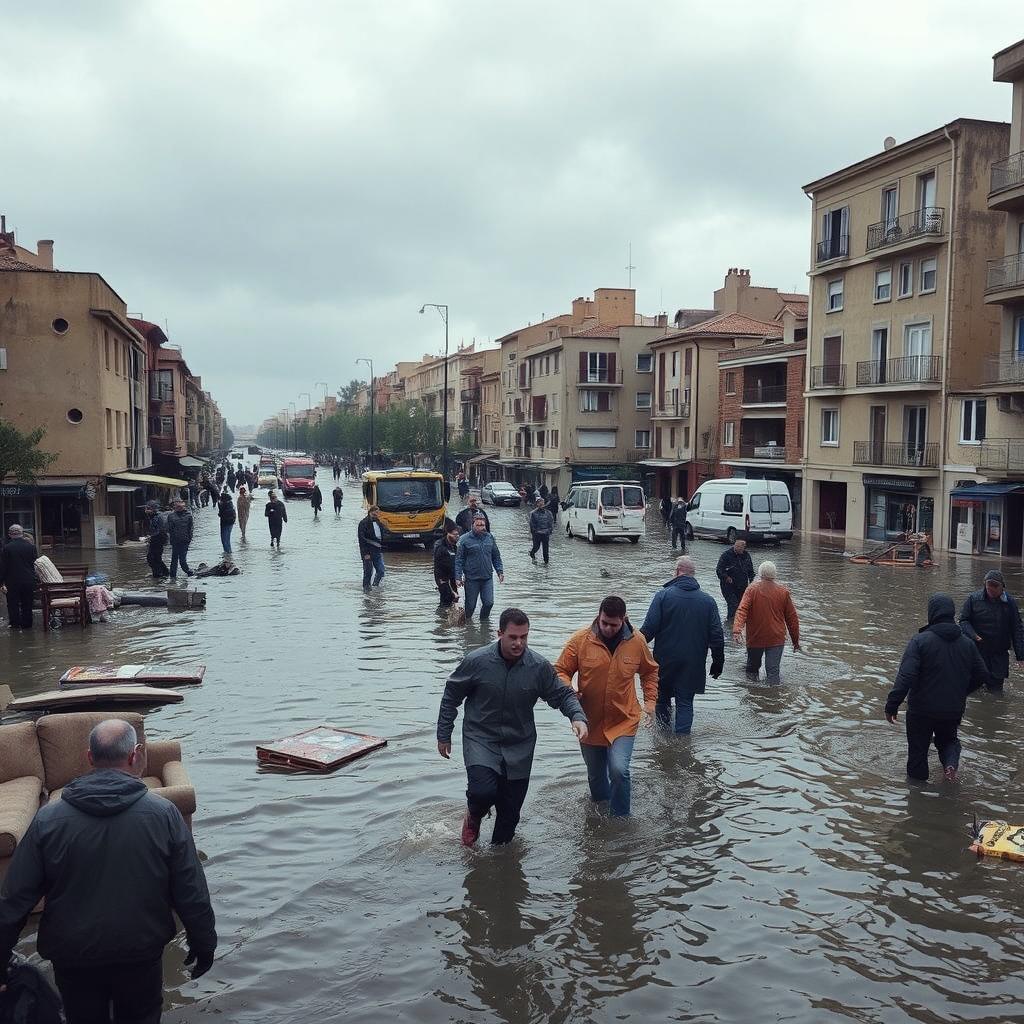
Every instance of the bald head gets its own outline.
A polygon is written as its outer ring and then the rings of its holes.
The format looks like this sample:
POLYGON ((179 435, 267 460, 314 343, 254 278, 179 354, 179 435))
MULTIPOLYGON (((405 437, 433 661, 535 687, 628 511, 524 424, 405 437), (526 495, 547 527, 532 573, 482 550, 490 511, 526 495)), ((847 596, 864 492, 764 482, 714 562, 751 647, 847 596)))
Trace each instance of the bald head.
POLYGON ((89 762, 96 768, 112 768, 130 771, 141 764, 136 731, 132 725, 125 721, 117 719, 109 719, 101 722, 92 729, 89 739, 89 762))
POLYGON ((676 576, 695 576, 696 567, 692 558, 684 555, 677 559, 676 564, 676 576))

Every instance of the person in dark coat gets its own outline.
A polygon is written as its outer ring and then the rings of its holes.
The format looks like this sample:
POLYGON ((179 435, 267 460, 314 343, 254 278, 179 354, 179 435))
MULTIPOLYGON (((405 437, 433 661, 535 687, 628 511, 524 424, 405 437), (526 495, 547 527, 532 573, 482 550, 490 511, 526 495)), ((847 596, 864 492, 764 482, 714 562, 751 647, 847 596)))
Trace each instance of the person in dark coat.
POLYGON ((695 563, 687 555, 676 561, 676 576, 655 595, 640 630, 647 640, 654 643, 654 656, 659 666, 659 686, 655 720, 666 728, 669 724, 670 704, 674 697, 676 705, 674 731, 682 736, 692 731, 695 694, 705 693, 707 655, 711 653, 710 676, 718 680, 724 668, 724 636, 716 602, 701 590, 695 578, 695 563))
POLYGON ((477 497, 472 495, 468 499, 468 506, 459 512, 455 519, 455 523, 459 528, 462 535, 472 532, 472 525, 475 515, 482 515, 484 519, 487 533, 491 533, 489 518, 486 512, 480 505, 477 497))
POLYGON ((233 493, 235 489, 236 479, 236 471, 232 468, 230 466, 226 474, 226 479, 227 485, 231 492, 233 493))
POLYGON ((687 507, 685 498, 679 496, 670 514, 669 521, 672 533, 672 547, 674 551, 677 546, 677 540, 683 554, 686 550, 686 539, 687 507))
POLYGON ((956 781, 961 751, 957 730, 964 713, 968 694, 989 683, 990 671, 972 637, 968 638, 954 621, 955 605, 950 597, 942 593, 931 596, 928 605, 928 622, 908 643, 901 661, 894 686, 886 700, 885 715, 888 722, 896 725, 899 706, 907 699, 906 731, 908 746, 907 775, 913 779, 928 780, 928 747, 934 741, 947 781, 956 781))
POLYGON ((552 513, 553 521, 557 523, 560 510, 560 500, 557 486, 553 486, 548 497, 548 510, 552 513))
POLYGON ((660 506, 660 512, 664 522, 668 524, 670 515, 672 510, 672 506, 671 497, 666 496, 661 499, 660 506))
POLYGON ((1004 577, 998 570, 991 570, 984 576, 984 588, 970 594, 961 609, 960 625, 965 637, 976 643, 990 675, 985 687, 991 691, 1001 692, 1009 673, 1009 649, 1013 649, 1017 663, 1024 662, 1024 627, 1016 600, 1006 591, 1004 577))
POLYGON ((222 463, 217 469, 215 473, 215 481, 217 485, 219 494, 219 488, 223 486, 225 479, 225 468, 222 463))
POLYGON ((170 576, 176 578, 179 563, 186 576, 192 576, 193 572, 189 567, 187 561, 188 550, 192 540, 194 531, 194 521, 191 513, 186 509, 185 504, 179 497, 172 502, 173 510, 164 517, 171 549, 170 576))
POLYGON ((131 724, 114 718, 98 724, 90 733, 88 758, 94 770, 67 783, 59 797, 41 806, 14 852, 0 894, 0 964, 5 966, 31 911, 45 897, 36 946, 41 957, 52 961, 68 1024, 92 1024, 99 1021, 114 1021, 158 1022, 162 1011, 164 949, 178 931, 175 914, 185 927, 193 979, 211 968, 217 944, 215 920, 204 872, 187 825, 174 803, 150 792, 140 777, 145 769, 145 752, 131 724))
POLYGON ((545 500, 545 504, 549 496, 549 490, 546 484, 542 483, 538 490, 538 495, 545 500))
POLYGON ((220 496, 218 503, 218 516, 220 523, 220 534, 224 554, 232 554, 231 539, 231 534, 237 518, 236 511, 230 494, 226 488, 220 496))
POLYGON ((39 556, 36 546, 25 537, 23 527, 13 523, 8 530, 8 541, 0 552, 0 587, 6 593, 9 627, 32 629, 32 609, 37 580, 34 565, 39 556))
POLYGON ((323 500, 322 493, 319 485, 315 483, 310 498, 312 508, 314 512, 314 520, 318 519, 319 512, 322 510, 323 500))
POLYGON ((529 784, 536 739, 534 707, 538 700, 543 700, 570 720, 572 731, 582 743, 588 736, 588 722, 573 688, 563 685, 551 663, 527 647, 529 619, 523 611, 509 607, 500 615, 498 641, 468 654, 448 678, 441 701, 436 732, 438 753, 447 760, 451 756, 453 730, 459 707, 464 704, 463 751, 467 775, 467 811, 463 820, 461 842, 466 847, 476 844, 483 819, 494 807, 496 816, 491 845, 505 844, 513 839, 529 784))
POLYGON ((459 497, 464 501, 468 496, 470 489, 469 481, 467 479, 464 473, 460 472, 458 478, 457 482, 459 497))
POLYGON ((554 520, 547 508, 544 497, 537 497, 536 502, 536 507, 530 514, 529 525, 533 541, 533 545, 530 551, 530 556, 535 562, 538 549, 542 549, 544 564, 549 564, 549 548, 550 538, 554 528, 554 520))
POLYGON ((383 559, 383 532, 379 520, 379 507, 375 505, 368 509, 367 516, 360 520, 357 529, 357 540, 363 565, 363 590, 369 590, 373 576, 372 586, 380 586, 385 574, 385 565, 383 559))
POLYGON ((336 516, 340 516, 343 499, 343 490, 339 483, 332 491, 333 503, 334 509, 336 516))
POLYGON ((189 477, 188 484, 189 508, 200 508, 199 495, 199 488, 195 477, 189 477))
POLYGON ((267 520, 271 538, 271 547, 277 546, 280 551, 280 541, 283 529, 283 523, 287 522, 287 510, 285 504, 277 498, 275 489, 271 489, 268 493, 268 500, 265 506, 265 516, 267 520))
POLYGON ((166 579, 170 574, 170 570, 164 561, 163 554, 167 541, 167 532, 164 516, 160 514, 158 502, 151 500, 146 503, 145 510, 147 521, 149 539, 147 553, 147 562, 152 570, 153 579, 166 579))
POLYGON ((453 523, 447 520, 445 536, 438 540, 433 549, 433 567, 435 582, 439 593, 441 606, 449 606, 458 600, 458 587, 455 575, 455 560, 460 529, 453 523))
POLYGON ((727 606, 727 620, 732 620, 745 591, 755 574, 752 559, 746 549, 747 545, 745 540, 738 538, 722 555, 717 564, 716 573, 720 581, 721 590, 727 606))

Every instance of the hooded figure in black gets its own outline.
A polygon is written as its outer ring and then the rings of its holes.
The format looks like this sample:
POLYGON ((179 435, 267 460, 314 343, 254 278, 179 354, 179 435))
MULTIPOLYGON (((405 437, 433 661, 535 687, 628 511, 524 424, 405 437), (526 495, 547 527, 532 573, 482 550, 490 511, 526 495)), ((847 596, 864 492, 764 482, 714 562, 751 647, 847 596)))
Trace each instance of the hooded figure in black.
POLYGON ((885 708, 886 720, 895 725, 900 704, 907 699, 906 727, 908 746, 907 775, 913 779, 928 780, 928 746, 934 741, 947 780, 956 781, 961 749, 957 731, 965 709, 968 693, 985 685, 989 678, 988 670, 975 644, 965 636, 955 622, 955 605, 948 595, 939 593, 931 596, 928 606, 928 623, 908 643, 898 671, 894 687, 888 696, 885 708))
POLYGON ((318 484, 314 484, 313 490, 311 494, 311 506, 314 512, 314 518, 317 519, 320 511, 322 510, 323 500, 321 489, 320 489, 318 484))

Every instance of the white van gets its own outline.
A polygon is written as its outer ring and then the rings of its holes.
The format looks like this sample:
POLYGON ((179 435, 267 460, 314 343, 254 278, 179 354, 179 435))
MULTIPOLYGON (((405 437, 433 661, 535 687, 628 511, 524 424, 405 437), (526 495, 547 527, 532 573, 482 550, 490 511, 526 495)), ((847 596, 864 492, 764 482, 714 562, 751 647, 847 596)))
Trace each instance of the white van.
POLYGON ((688 502, 687 531, 689 536, 723 539, 731 543, 738 538, 754 541, 766 541, 773 542, 792 538, 792 510, 788 489, 782 481, 738 478, 709 480, 699 486, 688 502))
POLYGON ((646 498, 642 487, 638 481, 599 480, 574 483, 563 506, 566 536, 586 536, 590 544, 607 537, 626 537, 635 545, 645 534, 646 498))

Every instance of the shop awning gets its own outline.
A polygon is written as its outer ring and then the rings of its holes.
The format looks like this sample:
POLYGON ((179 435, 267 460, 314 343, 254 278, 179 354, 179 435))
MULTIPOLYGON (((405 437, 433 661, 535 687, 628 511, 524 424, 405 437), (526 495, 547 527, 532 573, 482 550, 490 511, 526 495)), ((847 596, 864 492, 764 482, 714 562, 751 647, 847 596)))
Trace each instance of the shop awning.
POLYGON ((138 484, 120 484, 107 482, 106 488, 107 494, 126 493, 131 493, 141 488, 144 485, 138 484))
POLYGON ((647 459, 649 460, 640 460, 635 464, 655 468, 675 468, 686 464, 688 460, 647 459))
POLYGON ((91 482, 89 478, 65 478, 61 479, 41 479, 33 484, 14 483, 10 484, 4 483, 0 484, 0 497, 21 497, 39 495, 57 496, 62 495, 79 496, 83 494, 87 485, 91 482))
POLYGON ((178 459, 179 464, 186 469, 197 469, 202 468, 205 464, 204 460, 191 456, 183 456, 178 459))
POLYGON ((1020 482, 1006 482, 1002 483, 980 483, 973 486, 963 486, 955 488, 950 491, 950 497, 980 502, 999 499, 1010 493, 1024 490, 1024 485, 1020 482))
POLYGON ((188 485, 187 480, 148 474, 127 473, 109 474, 108 479, 117 482, 144 484, 149 484, 162 487, 180 488, 188 485))
POLYGON ((486 453, 477 455, 472 457, 466 461, 466 465, 472 465, 480 462, 497 459, 499 452, 494 452, 492 453, 486 453))

